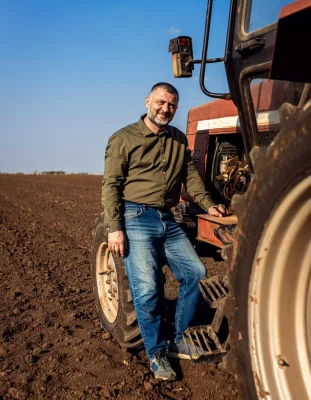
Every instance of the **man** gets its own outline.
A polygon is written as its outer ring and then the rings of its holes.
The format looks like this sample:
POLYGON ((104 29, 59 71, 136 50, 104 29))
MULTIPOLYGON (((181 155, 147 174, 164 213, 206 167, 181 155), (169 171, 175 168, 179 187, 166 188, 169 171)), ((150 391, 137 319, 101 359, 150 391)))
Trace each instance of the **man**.
POLYGON ((156 378, 171 381, 177 377, 166 357, 167 343, 163 331, 157 284, 159 275, 158 260, 161 254, 165 255, 171 269, 180 285, 175 318, 176 337, 169 347, 169 356, 181 358, 190 358, 190 351, 195 358, 199 351, 183 342, 182 333, 189 325, 194 314, 199 297, 198 281, 205 277, 206 271, 184 232, 174 219, 170 208, 178 203, 180 194, 181 184, 184 183, 188 192, 197 203, 211 215, 220 216, 227 214, 224 206, 213 204, 192 162, 185 135, 176 128, 168 125, 175 115, 178 106, 179 96, 177 90, 167 82, 154 85, 146 99, 147 114, 142 116, 139 121, 120 130, 110 137, 106 150, 105 167, 102 191, 102 200, 109 229, 108 238, 108 245, 111 251, 124 257, 125 265, 138 321, 151 368, 156 378))

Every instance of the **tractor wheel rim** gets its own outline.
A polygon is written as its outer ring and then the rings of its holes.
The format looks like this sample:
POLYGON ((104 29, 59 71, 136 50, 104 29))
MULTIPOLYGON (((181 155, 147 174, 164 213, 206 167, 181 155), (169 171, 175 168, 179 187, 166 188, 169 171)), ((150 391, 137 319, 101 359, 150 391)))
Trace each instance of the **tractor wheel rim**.
POLYGON ((302 400, 311 398, 311 243, 311 176, 308 176, 289 191, 279 205, 272 213, 265 227, 259 243, 253 265, 249 288, 248 309, 249 348, 257 393, 259 398, 288 400, 297 399, 302 400))
POLYGON ((119 295, 118 291, 117 272, 115 262, 106 242, 102 242, 99 247, 97 251, 96 258, 96 283, 98 295, 99 300, 101 308, 105 316, 109 323, 114 323, 117 319, 119 295))

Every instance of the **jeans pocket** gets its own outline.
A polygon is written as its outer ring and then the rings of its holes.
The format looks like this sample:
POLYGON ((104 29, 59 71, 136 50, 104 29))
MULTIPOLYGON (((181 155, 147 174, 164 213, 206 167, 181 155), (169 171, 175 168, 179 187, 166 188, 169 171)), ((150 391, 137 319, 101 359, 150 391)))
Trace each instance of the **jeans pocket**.
POLYGON ((139 208, 131 209, 126 210, 124 213, 124 217, 125 219, 129 219, 134 218, 142 214, 142 209, 140 206, 139 208))

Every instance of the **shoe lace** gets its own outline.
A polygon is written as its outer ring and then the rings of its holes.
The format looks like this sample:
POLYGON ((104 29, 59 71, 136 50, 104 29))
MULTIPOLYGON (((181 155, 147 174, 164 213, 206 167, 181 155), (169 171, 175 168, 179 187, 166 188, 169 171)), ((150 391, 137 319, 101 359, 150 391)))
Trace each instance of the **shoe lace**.
POLYGON ((156 352, 155 358, 158 365, 166 371, 170 371, 171 368, 169 363, 167 359, 166 358, 166 353, 164 352, 158 352, 157 354, 156 352))

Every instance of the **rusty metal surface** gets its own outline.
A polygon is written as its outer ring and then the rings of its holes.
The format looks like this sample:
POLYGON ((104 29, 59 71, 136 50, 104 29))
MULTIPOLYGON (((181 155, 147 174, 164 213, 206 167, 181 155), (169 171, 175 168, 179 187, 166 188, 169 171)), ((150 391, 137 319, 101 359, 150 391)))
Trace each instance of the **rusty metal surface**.
POLYGON ((206 120, 225 117, 232 116, 237 116, 237 109, 232 101, 220 100, 214 100, 214 101, 192 108, 189 113, 188 119, 187 134, 195 134, 197 131, 197 127, 198 121, 206 120))
MULTIPOLYGON (((193 162, 198 171, 201 178, 204 183, 205 180, 206 168, 208 153, 208 147, 209 135, 205 133, 193 135, 187 135, 188 143, 189 150, 191 151, 192 157, 193 162)), ((191 196, 187 192, 183 184, 182 186, 181 193, 181 201, 191 202, 193 201, 191 196)))
POLYGON ((216 223, 202 219, 203 218, 198 218, 198 230, 197 239, 211 244, 217 247, 222 248, 223 246, 222 242, 217 238, 215 237, 214 233, 214 229, 217 229, 220 225, 216 223))
MULTIPOLYGON (((188 328, 183 334, 183 339, 185 343, 189 346, 193 346, 201 350, 201 354, 198 358, 198 352, 195 358, 192 358, 192 362, 195 364, 216 362, 220 362, 227 353, 228 347, 228 337, 225 342, 221 342, 218 337, 211 325, 203 325, 201 326, 188 328)), ((193 353, 189 351, 190 355, 193 353)))
POLYGON ((298 0, 300 1, 296 1, 287 5, 282 8, 280 14, 279 19, 287 17, 295 13, 302 11, 307 8, 311 7, 311 0, 298 0))
POLYGON ((215 223, 219 225, 226 225, 237 224, 238 220, 236 215, 234 214, 223 217, 220 217, 212 216, 208 214, 198 214, 197 217, 206 221, 214 222, 215 223))
POLYGON ((278 110, 282 104, 286 102, 293 103, 295 95, 295 87, 293 82, 275 81, 266 79, 258 84, 251 86, 251 94, 255 111, 256 113, 269 110, 278 110))
MULTIPOLYGON (((188 117, 187 134, 188 142, 194 164, 198 171, 204 183, 206 179, 206 167, 208 162, 208 158, 213 156, 209 150, 210 136, 214 136, 215 142, 215 135, 241 134, 240 122, 237 118, 237 109, 232 101, 217 100, 197 107, 190 110, 188 117), (236 124, 234 118, 232 125, 220 127, 216 124, 217 128, 199 131, 197 130, 199 121, 203 121, 216 120, 228 117, 236 117, 236 124)), ((263 113, 278 109, 283 102, 292 102, 295 94, 295 88, 292 83, 265 80, 262 82, 252 85, 251 92, 255 113, 263 113)), ((276 132, 279 127, 279 123, 269 116, 266 116, 266 122, 262 121, 258 124, 258 132, 264 132, 265 136, 268 131, 276 132)), ((215 245, 220 245, 219 241, 202 232, 199 237, 206 241, 215 245)), ((188 194, 183 186, 181 192, 181 199, 188 202, 193 202, 192 198, 188 194)))
POLYGON ((229 245, 233 243, 237 225, 235 224, 231 224, 233 225, 222 225, 218 228, 214 230, 214 234, 216 238, 217 238, 222 242, 224 246, 229 245))
POLYGON ((228 226, 237 224, 237 219, 236 215, 232 215, 224 217, 217 217, 211 216, 207 214, 197 214, 198 220, 198 231, 197 238, 198 240, 207 242, 220 248, 224 248, 224 243, 215 236, 215 230, 219 229, 222 226, 228 225, 228 226))
POLYGON ((205 278, 199 282, 199 287, 202 295, 204 299, 208 304, 212 308, 217 308, 222 300, 227 297, 228 293, 228 275, 223 276, 217 275, 210 278, 205 278))
POLYGON ((206 134, 198 134, 196 135, 189 135, 187 136, 188 142, 188 146, 191 153, 193 163, 197 169, 199 173, 202 180, 204 181, 205 179, 205 168, 207 159, 208 139, 208 135, 206 134))
MULTIPOLYGON (((229 117, 233 117, 238 115, 237 109, 232 101, 217 100, 201 105, 190 110, 188 117, 187 135, 190 140, 191 135, 195 135, 195 137, 202 134, 215 135, 241 133, 241 128, 238 122, 235 126, 211 129, 207 131, 197 132, 198 122, 208 120, 229 117)), ((293 102, 295 91, 294 85, 290 82, 281 82, 265 80, 264 81, 251 86, 251 92, 255 113, 273 110, 278 110, 281 105, 285 102, 293 102)), ((260 125, 258 130, 263 131, 268 130, 271 125, 271 123, 260 125)))
POLYGON ((310 44, 311 28, 310 20, 311 18, 311 0, 301 0, 292 3, 282 8, 277 26, 276 37, 273 51, 272 62, 270 73, 270 79, 309 83, 311 82, 311 60, 308 53, 308 49, 310 44))
POLYGON ((228 322, 226 316, 227 311, 228 281, 228 276, 218 276, 200 281, 200 289, 203 296, 209 305, 216 309, 211 325, 206 325, 188 328, 183 334, 184 341, 189 346, 194 346, 195 348, 199 348, 202 353, 199 358, 197 353, 192 359, 193 363, 201 363, 218 362, 222 361, 224 356, 228 353, 229 347, 229 339, 228 322))

